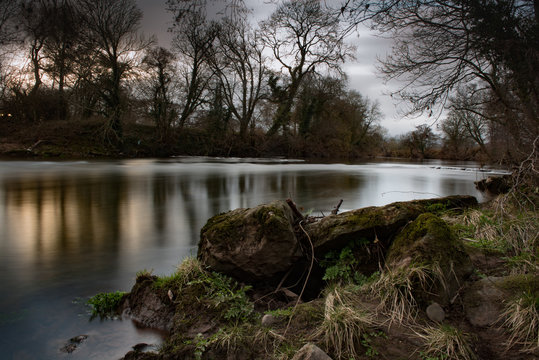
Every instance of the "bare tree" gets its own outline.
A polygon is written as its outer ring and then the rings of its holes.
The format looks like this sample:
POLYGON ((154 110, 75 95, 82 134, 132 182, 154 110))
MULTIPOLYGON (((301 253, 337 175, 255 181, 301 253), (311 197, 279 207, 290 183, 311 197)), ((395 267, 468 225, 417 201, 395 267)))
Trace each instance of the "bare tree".
POLYGON ((219 30, 218 24, 214 21, 208 19, 207 12, 207 2, 203 0, 190 1, 180 0, 167 0, 168 11, 173 14, 174 20, 171 30, 174 34, 173 47, 181 64, 180 69, 180 75, 184 83, 181 109, 179 117, 179 128, 183 128, 188 120, 205 100, 204 95, 213 76, 213 71, 210 66, 212 57, 214 53, 214 43, 217 37, 219 30))
POLYGON ((174 93, 175 83, 173 80, 175 69, 174 65, 175 59, 174 55, 168 50, 161 47, 149 49, 143 61, 149 74, 148 84, 145 89, 149 100, 149 113, 156 125, 159 140, 166 143, 171 140, 171 134, 174 123, 177 119, 177 112, 176 107, 172 100, 174 93))
POLYGON ((97 89, 104 103, 105 114, 108 118, 108 122, 105 128, 105 139, 112 144, 121 145, 123 136, 121 118, 123 110, 122 93, 122 81, 133 68, 134 55, 147 47, 151 44, 151 40, 145 40, 139 34, 139 29, 142 13, 136 4, 136 0, 79 0, 79 6, 85 31, 84 37, 93 61, 98 63, 101 70, 99 74, 100 80, 97 89))
MULTIPOLYGON (((344 17, 350 15, 355 23, 370 22, 375 29, 393 38, 395 42, 392 53, 381 62, 380 69, 387 79, 400 79, 404 85, 394 94, 413 104, 410 113, 425 112, 439 114, 457 87, 464 84, 475 83, 485 96, 492 97, 498 104, 500 114, 506 114, 498 119, 513 133, 517 133, 515 126, 524 130, 522 140, 514 136, 515 146, 521 147, 524 152, 529 152, 533 142, 539 132, 539 39, 536 35, 539 31, 538 1, 522 0, 473 1, 469 0, 450 1, 438 0, 390 0, 375 2, 364 0, 347 0, 341 10, 344 17)), ((477 112, 478 117, 489 114, 477 112)))
POLYGON ((60 96, 63 97, 67 77, 72 71, 75 50, 78 48, 79 38, 82 29, 80 27, 80 17, 72 0, 49 0, 48 6, 49 8, 48 15, 50 19, 49 33, 45 41, 43 51, 48 63, 44 69, 50 74, 57 84, 60 96))
POLYGON ((279 106, 272 125, 268 132, 269 135, 275 134, 281 128, 286 134, 290 121, 290 115, 293 103, 301 83, 305 75, 316 71, 333 70, 340 72, 339 65, 353 55, 353 47, 346 44, 344 40, 350 29, 342 27, 339 14, 323 6, 319 0, 286 1, 278 7, 268 20, 261 22, 261 33, 266 46, 272 51, 274 59, 289 78, 289 83, 285 86, 283 100, 279 106))
POLYGON ((264 49, 260 41, 259 34, 250 28, 246 18, 227 19, 222 22, 221 30, 218 37, 219 43, 219 49, 214 61, 215 68, 221 81, 224 99, 229 110, 239 125, 239 135, 242 140, 246 139, 248 129, 253 126, 254 117, 256 108, 263 96, 263 85, 268 75, 268 71, 264 64, 265 60, 263 53, 264 49))
POLYGON ((0 46, 4 46, 9 44, 17 38, 17 27, 15 19, 18 9, 18 0, 0 0, 0 46))

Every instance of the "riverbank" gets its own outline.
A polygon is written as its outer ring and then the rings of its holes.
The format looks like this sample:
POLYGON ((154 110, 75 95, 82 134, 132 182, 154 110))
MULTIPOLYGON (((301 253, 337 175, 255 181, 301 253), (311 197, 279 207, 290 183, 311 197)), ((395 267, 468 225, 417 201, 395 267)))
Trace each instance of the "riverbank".
MULTIPOLYGON (((23 158, 48 160, 140 158, 180 156, 256 157, 280 157, 314 159, 356 159, 377 157, 411 159, 411 152, 403 146, 397 146, 394 139, 378 139, 376 144, 371 144, 361 147, 343 143, 332 143, 332 139, 320 140, 316 143, 296 135, 268 137, 261 131, 251 133, 246 139, 232 133, 219 134, 195 128, 188 128, 173 134, 167 139, 157 138, 154 126, 133 121, 124 123, 122 141, 114 144, 104 140, 104 120, 98 117, 85 119, 53 120, 38 122, 19 121, 13 117, 3 117, 0 123, 0 158, 6 159, 23 158)), ((419 156, 416 153, 414 159, 476 160, 484 163, 485 159, 475 152, 460 159, 454 159, 441 149, 434 149, 419 156)))
MULTIPOLYGON (((407 210, 414 218, 392 234, 382 234, 380 224, 376 225, 373 238, 347 242, 317 257, 320 273, 311 272, 308 278, 321 280, 318 293, 302 296, 302 285, 287 287, 280 283, 248 280, 240 276, 230 277, 207 267, 207 258, 185 260, 175 273, 167 277, 157 277, 146 271, 139 273, 134 287, 122 301, 122 308, 139 321, 167 330, 170 334, 158 352, 145 352, 142 346, 126 355, 124 359, 290 359, 305 359, 298 354, 303 346, 309 345, 309 351, 316 347, 334 359, 404 358, 419 359, 535 359, 539 354, 539 304, 538 247, 539 218, 533 204, 511 194, 500 196, 488 203, 467 207, 451 206, 433 202, 421 210, 422 216, 407 210), (376 267, 366 266, 373 260, 379 261, 376 267)), ((368 210, 377 213, 382 209, 410 209, 406 203, 368 210)), ((211 234, 211 226, 222 223, 219 218, 212 218, 202 234, 211 234)), ((381 217, 390 223, 389 211, 381 217)))

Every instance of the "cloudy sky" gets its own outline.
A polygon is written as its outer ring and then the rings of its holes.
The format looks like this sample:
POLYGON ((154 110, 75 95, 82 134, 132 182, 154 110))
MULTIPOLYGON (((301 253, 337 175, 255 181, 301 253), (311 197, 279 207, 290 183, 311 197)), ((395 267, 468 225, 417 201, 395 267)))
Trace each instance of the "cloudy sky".
MULTIPOLYGON (((402 134, 414 129, 416 125, 433 122, 422 117, 412 119, 403 117, 399 114, 406 104, 397 104, 388 94, 391 90, 396 88, 397 84, 385 84, 383 80, 379 78, 375 66, 378 57, 383 57, 391 50, 391 40, 383 39, 376 36, 365 27, 349 39, 357 45, 356 60, 347 62, 343 67, 349 78, 349 87, 372 99, 379 102, 383 115, 381 125, 385 127, 392 136, 402 134)), ((142 25, 143 31, 147 34, 157 36, 160 46, 170 46, 171 36, 167 31, 171 24, 171 15, 166 10, 166 0, 136 0, 144 14, 142 25)), ((251 17, 253 24, 268 17, 276 6, 275 1, 267 0, 246 0, 247 5, 252 9, 251 17)))

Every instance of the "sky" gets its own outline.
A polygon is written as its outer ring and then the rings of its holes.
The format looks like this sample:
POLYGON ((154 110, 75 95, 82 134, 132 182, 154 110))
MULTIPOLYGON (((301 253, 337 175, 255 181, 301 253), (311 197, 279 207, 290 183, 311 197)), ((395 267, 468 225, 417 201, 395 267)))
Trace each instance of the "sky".
MULTIPOLYGON (((415 118, 403 118, 402 111, 406 108, 406 104, 399 104, 388 95, 399 87, 397 82, 387 84, 380 77, 376 69, 377 57, 382 58, 391 51, 391 40, 379 37, 367 28, 359 28, 359 34, 352 35, 349 40, 357 46, 356 59, 349 61, 342 66, 348 76, 350 89, 354 89, 371 100, 379 102, 382 113, 381 125, 387 129, 390 136, 396 136, 414 130, 415 126, 425 123, 432 124, 432 120, 422 116, 415 118)), ((136 0, 143 13, 142 29, 145 34, 156 36, 160 46, 169 47, 172 36, 167 30, 171 25, 171 14, 166 11, 166 0, 136 0)), ((250 17, 254 24, 268 17, 275 8, 275 1, 267 0, 245 0, 248 7, 252 9, 250 17)))

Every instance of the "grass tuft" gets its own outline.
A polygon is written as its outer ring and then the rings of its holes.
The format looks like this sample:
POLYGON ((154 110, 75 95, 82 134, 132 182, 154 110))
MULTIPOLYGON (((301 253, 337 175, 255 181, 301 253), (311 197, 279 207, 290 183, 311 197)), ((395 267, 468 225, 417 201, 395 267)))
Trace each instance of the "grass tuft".
POLYGON ((416 333, 425 343, 425 350, 421 353, 428 358, 463 360, 473 360, 477 358, 470 345, 470 336, 466 333, 450 325, 441 325, 437 327, 429 327, 420 333, 416 333))
POLYGON ((508 348, 518 344, 523 346, 525 351, 535 351, 539 349, 539 295, 528 290, 512 301, 508 303, 502 315, 502 319, 504 319, 503 326, 509 329, 511 336, 507 344, 508 348))
POLYGON ((314 337, 323 339, 326 349, 331 349, 337 359, 359 358, 360 354, 360 345, 365 336, 376 323, 375 316, 368 311, 357 308, 348 298, 346 293, 342 293, 338 290, 334 290, 326 296, 324 319, 320 326, 315 331, 314 337))
POLYGON ((416 297, 417 292, 429 293, 430 289, 437 283, 445 287, 446 283, 445 278, 440 267, 436 265, 432 266, 410 264, 409 266, 392 268, 386 268, 379 278, 373 282, 367 285, 367 290, 372 294, 380 297, 379 309, 383 314, 387 316, 390 324, 394 322, 401 323, 412 322, 417 313, 418 305, 418 300, 416 297))

